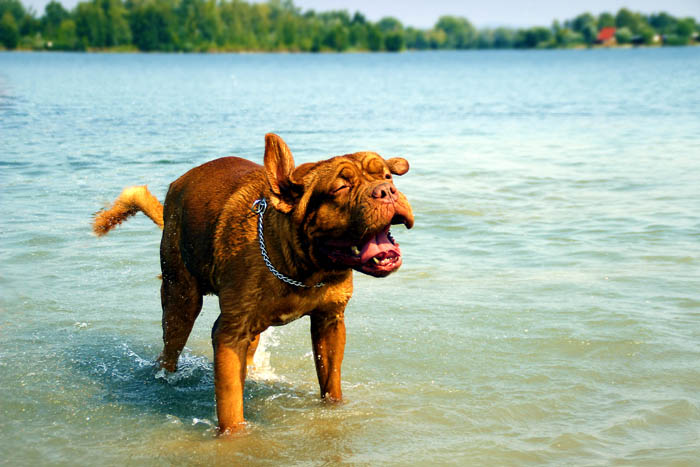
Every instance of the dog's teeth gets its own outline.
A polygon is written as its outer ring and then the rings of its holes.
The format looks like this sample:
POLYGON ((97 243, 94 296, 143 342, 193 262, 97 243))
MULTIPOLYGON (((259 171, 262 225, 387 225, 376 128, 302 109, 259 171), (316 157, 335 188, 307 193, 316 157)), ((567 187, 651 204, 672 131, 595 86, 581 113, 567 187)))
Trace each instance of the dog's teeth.
POLYGON ((375 264, 379 264, 380 261, 377 259, 379 258, 373 257, 372 260, 375 264))
POLYGON ((355 255, 359 255, 360 253, 360 251, 358 247, 356 246, 352 246, 351 249, 352 254, 355 255))

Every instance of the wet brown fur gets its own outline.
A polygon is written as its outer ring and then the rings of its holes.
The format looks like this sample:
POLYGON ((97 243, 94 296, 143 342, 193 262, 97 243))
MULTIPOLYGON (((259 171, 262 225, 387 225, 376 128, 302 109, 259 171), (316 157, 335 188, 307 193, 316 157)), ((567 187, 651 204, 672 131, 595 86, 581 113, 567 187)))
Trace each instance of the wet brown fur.
POLYGON ((267 134, 264 166, 236 157, 221 158, 192 169, 171 184, 163 208, 144 186, 125 189, 110 209, 99 212, 95 217, 94 232, 101 236, 137 211, 142 211, 163 228, 160 252, 162 273, 163 338, 164 347, 158 361, 167 371, 175 371, 178 359, 202 306, 204 294, 218 294, 221 313, 212 332, 214 348, 215 385, 219 426, 222 433, 235 431, 243 425, 243 389, 247 363, 251 363, 260 333, 272 325, 281 325, 305 315, 309 315, 314 356, 322 397, 331 400, 341 400, 340 373, 345 343, 344 309, 353 292, 352 269, 328 267, 315 249, 315 241, 328 233, 349 231, 359 238, 366 231, 385 225, 394 213, 401 211, 411 227, 413 219, 408 203, 401 193, 395 207, 372 204, 367 192, 393 174, 401 175, 409 169, 406 161, 398 158, 385 160, 373 153, 357 153, 295 167, 291 153, 281 137, 267 134), (270 204, 264 216, 264 236, 272 264, 285 275, 310 285, 323 281, 326 285, 319 288, 296 288, 277 279, 263 263, 257 235, 257 215, 250 210, 253 202, 263 196, 270 204), (354 187, 332 198, 325 194, 350 179, 354 187))
POLYGON ((145 214, 162 229, 163 227, 163 206, 148 190, 146 185, 125 188, 112 205, 111 207, 101 210, 95 214, 93 222, 93 232, 99 236, 102 236, 106 234, 113 228, 140 211, 145 214))

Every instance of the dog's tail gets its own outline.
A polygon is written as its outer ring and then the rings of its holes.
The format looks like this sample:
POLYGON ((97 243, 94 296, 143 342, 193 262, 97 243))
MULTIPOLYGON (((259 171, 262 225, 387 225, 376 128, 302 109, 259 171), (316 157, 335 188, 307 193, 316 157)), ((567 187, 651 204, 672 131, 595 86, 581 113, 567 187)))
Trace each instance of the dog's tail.
POLYGON ((111 207, 101 210, 94 215, 93 228, 94 233, 99 236, 105 235, 113 228, 140 211, 147 215, 153 222, 163 229, 163 207, 156 197, 152 195, 145 186, 126 187, 115 201, 111 207))

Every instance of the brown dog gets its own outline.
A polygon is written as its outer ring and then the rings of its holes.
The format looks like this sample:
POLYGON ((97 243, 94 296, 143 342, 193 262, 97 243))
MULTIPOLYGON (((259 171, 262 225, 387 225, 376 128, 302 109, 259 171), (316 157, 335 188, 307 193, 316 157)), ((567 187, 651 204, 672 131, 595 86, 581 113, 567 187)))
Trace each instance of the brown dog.
POLYGON ((212 329, 217 409, 220 433, 233 432, 243 426, 243 390, 247 363, 251 362, 261 332, 270 326, 281 325, 306 315, 310 316, 313 349, 322 399, 341 400, 340 372, 345 343, 344 309, 352 294, 352 269, 377 277, 387 276, 401 265, 401 253, 388 228, 395 223, 411 228, 414 221, 410 205, 393 184, 392 175, 404 175, 410 167, 402 157, 385 160, 373 152, 358 152, 296 167, 289 148, 278 135, 267 134, 263 166, 235 157, 220 158, 192 169, 171 184, 163 207, 145 186, 126 188, 111 207, 96 214, 93 229, 99 236, 141 210, 163 229, 161 244, 163 331, 164 348, 158 360, 164 369, 173 371, 202 306, 203 294, 218 294, 221 313, 212 329))

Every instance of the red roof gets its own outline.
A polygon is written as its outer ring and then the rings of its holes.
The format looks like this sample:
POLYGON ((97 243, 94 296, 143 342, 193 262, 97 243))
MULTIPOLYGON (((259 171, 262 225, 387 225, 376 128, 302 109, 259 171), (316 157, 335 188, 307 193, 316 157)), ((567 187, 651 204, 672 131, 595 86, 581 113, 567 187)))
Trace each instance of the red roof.
POLYGON ((599 32, 597 37, 597 41, 603 42, 614 38, 615 37, 616 29, 615 27, 603 27, 599 32))

